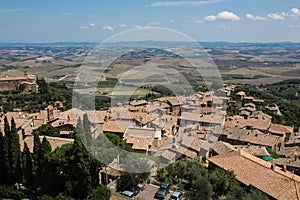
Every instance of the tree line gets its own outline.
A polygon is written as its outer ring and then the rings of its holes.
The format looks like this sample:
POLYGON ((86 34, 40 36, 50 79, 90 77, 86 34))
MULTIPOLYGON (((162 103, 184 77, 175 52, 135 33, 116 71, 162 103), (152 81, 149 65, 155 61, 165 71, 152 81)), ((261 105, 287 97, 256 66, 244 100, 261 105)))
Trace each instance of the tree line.
POLYGON ((92 157, 90 153, 86 150, 77 133, 74 133, 74 143, 63 145, 53 151, 49 142, 46 137, 40 140, 39 134, 35 132, 33 142, 33 152, 31 152, 28 146, 25 142, 23 152, 20 146, 19 136, 14 119, 12 117, 10 125, 6 116, 4 119, 4 135, 0 130, 0 198, 6 198, 19 199, 23 198, 38 199, 93 199, 108 200, 110 197, 110 190, 103 185, 99 185, 99 172, 102 166, 100 162, 92 157))

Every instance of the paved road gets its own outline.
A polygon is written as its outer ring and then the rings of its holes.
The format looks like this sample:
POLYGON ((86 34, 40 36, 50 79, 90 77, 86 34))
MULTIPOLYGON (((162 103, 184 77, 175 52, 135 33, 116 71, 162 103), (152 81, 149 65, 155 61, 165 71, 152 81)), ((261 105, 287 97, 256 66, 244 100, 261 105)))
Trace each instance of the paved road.
MULTIPOLYGON (((137 196, 137 199, 140 200, 154 200, 154 196, 159 187, 155 185, 149 184, 151 185, 147 185, 144 190, 140 192, 137 196)), ((168 200, 170 197, 172 193, 171 190, 165 199, 168 200)))

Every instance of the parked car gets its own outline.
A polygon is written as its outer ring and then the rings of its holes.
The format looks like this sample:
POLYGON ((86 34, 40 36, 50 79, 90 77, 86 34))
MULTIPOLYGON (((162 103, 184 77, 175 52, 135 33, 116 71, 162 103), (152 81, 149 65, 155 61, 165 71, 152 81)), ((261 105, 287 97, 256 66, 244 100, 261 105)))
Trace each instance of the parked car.
POLYGON ((182 200, 183 198, 184 192, 180 190, 177 190, 176 192, 175 190, 169 199, 170 200, 182 200))
POLYGON ((137 186, 134 186, 130 187, 126 190, 133 192, 135 196, 141 191, 141 188, 137 186))
POLYGON ((172 186, 168 183, 166 182, 162 182, 164 183, 161 183, 160 188, 165 189, 167 192, 168 193, 171 187, 172 186))
POLYGON ((155 194, 154 198, 159 199, 165 199, 165 198, 168 193, 170 189, 170 184, 166 182, 163 182, 158 190, 155 194))
POLYGON ((119 194, 122 194, 123 195, 131 198, 135 196, 136 195, 132 192, 127 190, 124 191, 119 194))

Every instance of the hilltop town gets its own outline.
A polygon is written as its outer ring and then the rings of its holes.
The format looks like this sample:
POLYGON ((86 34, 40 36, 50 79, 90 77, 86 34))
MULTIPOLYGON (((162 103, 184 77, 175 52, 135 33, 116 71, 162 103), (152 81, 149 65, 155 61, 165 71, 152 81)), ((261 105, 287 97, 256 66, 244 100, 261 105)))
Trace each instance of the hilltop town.
MULTIPOLYGON (((238 181, 248 186, 252 186, 261 191, 271 198, 280 199, 297 199, 300 185, 300 168, 299 153, 300 136, 293 126, 272 123, 272 116, 266 113, 282 116, 281 109, 278 105, 265 105, 265 100, 256 98, 234 85, 226 85, 214 92, 197 92, 190 96, 167 96, 148 101, 144 100, 133 100, 121 105, 102 110, 82 110, 74 108, 63 111, 63 102, 59 101, 38 112, 31 113, 20 110, 5 113, 0 120, 0 131, 5 132, 5 117, 9 120, 14 119, 18 133, 21 150, 23 152, 25 144, 33 154, 34 149, 34 134, 41 126, 50 126, 58 131, 58 135, 39 136, 41 142, 45 136, 50 143, 52 151, 65 144, 74 143, 73 135, 80 117, 81 121, 87 115, 90 125, 90 137, 96 138, 101 134, 109 134, 116 135, 130 147, 132 151, 144 155, 156 157, 161 164, 170 164, 178 160, 192 159, 209 168, 218 168, 233 171, 238 181), (235 109, 236 113, 227 113, 226 111, 235 109)), ((120 176, 120 172, 115 171, 123 167, 116 158, 112 157, 110 163, 106 163, 111 170, 100 171, 99 174, 106 174, 111 177, 110 181, 106 180, 104 184, 109 184, 120 176)), ((1 80, 14 83, 18 79, 18 83, 22 84, 23 78, 2 78, 1 80)), ((150 167, 158 167, 153 162, 150 167)), ((150 175, 155 178, 155 170, 150 175)), ((18 90, 13 86, 10 90, 18 90)), ((3 87, 5 91, 9 87, 3 87)))

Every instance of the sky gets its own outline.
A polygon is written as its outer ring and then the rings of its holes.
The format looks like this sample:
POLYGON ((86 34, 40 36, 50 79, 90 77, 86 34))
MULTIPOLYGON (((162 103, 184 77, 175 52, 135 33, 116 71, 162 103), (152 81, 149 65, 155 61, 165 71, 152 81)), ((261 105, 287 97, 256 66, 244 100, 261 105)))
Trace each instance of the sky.
POLYGON ((153 27, 158 27, 171 29, 187 35, 197 41, 208 42, 220 41, 235 42, 282 42, 286 41, 295 42, 300 42, 300 0, 195 0, 191 1, 171 0, 88 0, 84 1, 80 0, 2 0, 0 6, 0 42, 100 42, 116 34, 133 29, 153 27))

